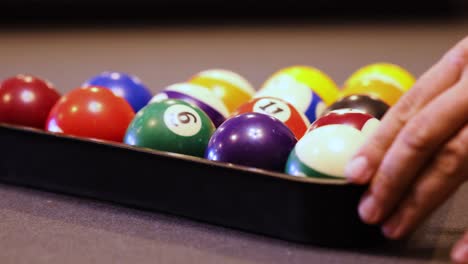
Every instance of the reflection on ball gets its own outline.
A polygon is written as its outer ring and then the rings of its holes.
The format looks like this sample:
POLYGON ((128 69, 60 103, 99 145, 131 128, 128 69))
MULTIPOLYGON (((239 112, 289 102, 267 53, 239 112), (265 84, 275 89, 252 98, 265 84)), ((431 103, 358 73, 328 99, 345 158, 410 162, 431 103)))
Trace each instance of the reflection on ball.
POLYGON ((310 122, 313 122, 327 106, 336 101, 339 95, 339 90, 335 82, 328 76, 317 68, 308 66, 293 66, 281 69, 268 78, 254 97, 256 98, 265 96, 274 97, 284 100, 290 103, 307 116, 310 122))
POLYGON ((359 82, 355 82, 343 88, 342 93, 343 96, 356 95, 367 95, 380 100, 386 103, 387 105, 392 106, 397 103, 399 99, 403 96, 404 92, 396 86, 379 80, 371 80, 367 79, 359 82))
POLYGON ((393 85, 399 88, 404 92, 408 91, 412 87, 415 82, 415 77, 408 71, 402 67, 396 64, 385 62, 379 62, 363 66, 354 72, 349 76, 345 82, 344 87, 351 86, 364 80, 379 80, 386 83, 393 85))
POLYGON ((247 113, 237 115, 226 120, 214 133, 209 142, 205 156, 208 160, 223 162, 275 171, 283 171, 287 158, 297 141, 296 137, 286 125, 274 117, 265 114, 257 113, 247 113))
POLYGON ((198 107, 206 113, 217 128, 227 118, 229 114, 228 110, 222 101, 218 97, 214 96, 212 92, 208 89, 202 86, 196 84, 188 83, 178 83, 170 85, 154 96, 150 101, 150 103, 158 102, 169 98, 182 100, 192 104, 198 107))
POLYGON ((326 115, 316 120, 311 126, 306 134, 299 140, 294 149, 290 154, 285 168, 285 172, 291 175, 309 177, 344 179, 344 171, 347 164, 362 144, 375 132, 381 122, 373 116, 351 109, 341 109, 333 111, 326 115))
POLYGON ((127 73, 123 72, 111 71, 106 71, 98 74, 88 79, 81 87, 92 86, 98 86, 107 88, 111 90, 116 96, 124 98, 131 106, 136 113, 138 111, 148 103, 152 96, 151 92, 141 81, 137 76, 127 73))
POLYGON ((380 120, 385 115, 389 108, 389 105, 378 99, 370 96, 364 95, 349 95, 341 98, 331 105, 324 110, 322 116, 326 115, 332 111, 343 109, 354 109, 371 115, 380 120))
POLYGON ((247 103, 244 104, 235 111, 233 115, 245 113, 254 112, 261 113, 269 115, 278 119, 291 129, 291 130, 295 135, 297 139, 300 139, 305 133, 310 124, 309 120, 307 118, 303 113, 299 111, 291 104, 281 99, 273 97, 259 97, 253 99, 247 103))
POLYGON ((169 99, 149 104, 140 110, 130 124, 126 132, 124 140, 125 143, 134 146, 195 156, 203 157, 206 147, 211 136, 215 130, 215 126, 206 114, 200 109, 184 101, 175 99, 169 99))
POLYGON ((242 104, 248 101, 253 97, 255 90, 253 87, 244 77, 237 73, 226 69, 209 69, 197 73, 188 80, 188 82, 203 86, 211 90, 215 96, 217 96, 226 106, 230 113, 242 104))

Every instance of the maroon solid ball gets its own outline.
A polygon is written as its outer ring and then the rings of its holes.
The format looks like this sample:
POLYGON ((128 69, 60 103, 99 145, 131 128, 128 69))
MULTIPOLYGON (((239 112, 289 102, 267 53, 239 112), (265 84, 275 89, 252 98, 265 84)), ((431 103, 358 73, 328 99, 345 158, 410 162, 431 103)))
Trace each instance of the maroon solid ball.
POLYGON ((61 96, 52 84, 40 78, 29 75, 18 75, 5 79, 0 86, 0 122, 36 128, 40 129, 44 129, 48 115, 51 109, 61 96))
POLYGON ((359 110, 366 113, 370 114, 376 118, 381 120, 388 110, 389 110, 390 106, 381 100, 376 97, 367 95, 359 94, 353 94, 341 98, 326 108, 321 114, 322 117, 332 111, 348 108, 359 110))

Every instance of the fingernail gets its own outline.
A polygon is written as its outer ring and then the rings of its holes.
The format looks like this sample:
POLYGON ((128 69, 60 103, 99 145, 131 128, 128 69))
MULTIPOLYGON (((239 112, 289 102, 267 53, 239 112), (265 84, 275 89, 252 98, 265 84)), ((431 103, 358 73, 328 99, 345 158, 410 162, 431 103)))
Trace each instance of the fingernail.
POLYGON ((348 180, 348 181, 356 183, 364 183, 369 181, 370 177, 370 173, 368 169, 368 159, 362 156, 360 156, 353 159, 349 162, 345 168, 345 175, 348 180))
POLYGON ((456 247, 452 256, 454 260, 458 263, 468 263, 468 244, 465 243, 460 246, 456 247))
POLYGON ((400 237, 401 235, 402 228, 400 218, 398 215, 393 217, 382 226, 382 231, 386 237, 393 239, 396 239, 400 237))
POLYGON ((361 218, 364 222, 371 223, 375 223, 377 219, 378 215, 378 208, 376 205, 375 200, 372 195, 367 195, 369 196, 364 197, 360 204, 359 205, 358 211, 361 218))

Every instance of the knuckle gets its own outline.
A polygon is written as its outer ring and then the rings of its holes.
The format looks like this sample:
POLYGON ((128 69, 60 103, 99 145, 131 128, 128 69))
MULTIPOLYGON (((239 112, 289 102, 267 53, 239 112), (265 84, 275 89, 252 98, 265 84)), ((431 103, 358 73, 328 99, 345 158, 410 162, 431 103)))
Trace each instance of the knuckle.
POLYGON ((394 189, 391 184, 388 184, 388 181, 384 181, 380 180, 377 184, 372 185, 371 191, 375 199, 379 201, 385 201, 389 199, 389 198, 393 196, 391 194, 395 191, 391 191, 394 189))
POLYGON ((468 37, 466 37, 447 54, 450 63, 461 72, 464 69, 468 66, 468 37))
POLYGON ((401 125, 406 124, 409 120, 413 114, 413 110, 416 102, 414 97, 411 92, 415 90, 416 90, 416 88, 401 97, 397 103, 394 108, 394 113, 396 121, 397 122, 401 125))
POLYGON ((402 132, 400 136, 401 141, 404 147, 408 149, 414 153, 423 153, 432 148, 431 140, 432 136, 431 132, 427 124, 430 124, 430 122, 425 116, 419 116, 408 123, 406 127, 402 132))
POLYGON ((382 133, 375 133, 371 136, 368 139, 365 145, 359 150, 358 151, 356 155, 360 155, 365 154, 365 156, 374 164, 371 164, 375 166, 379 163, 378 159, 383 157, 388 146, 387 145, 385 140, 381 140, 384 138, 388 138, 390 136, 385 132, 387 131, 376 131, 382 133))
POLYGON ((442 175, 446 176, 450 176, 458 174, 460 170, 466 164, 464 164, 467 157, 467 150, 468 146, 457 141, 453 141, 446 145, 443 149, 440 157, 437 162, 437 169, 442 175))
POLYGON ((441 191, 441 187, 443 187, 443 183, 444 182, 439 179, 433 178, 435 179, 431 179, 421 182, 419 183, 421 184, 415 184, 412 190, 412 199, 413 205, 417 207, 427 202, 427 200, 434 196, 435 192, 437 192, 441 191))
POLYGON ((395 166, 390 162, 384 160, 380 166, 378 175, 375 180, 371 187, 372 187, 372 192, 378 200, 382 200, 386 199, 394 193, 398 191, 402 182, 401 175, 398 175, 396 172, 395 166))
POLYGON ((465 126, 456 137, 443 147, 441 154, 438 164, 437 168, 441 174, 447 176, 458 175, 463 179, 468 179, 468 126, 465 126))

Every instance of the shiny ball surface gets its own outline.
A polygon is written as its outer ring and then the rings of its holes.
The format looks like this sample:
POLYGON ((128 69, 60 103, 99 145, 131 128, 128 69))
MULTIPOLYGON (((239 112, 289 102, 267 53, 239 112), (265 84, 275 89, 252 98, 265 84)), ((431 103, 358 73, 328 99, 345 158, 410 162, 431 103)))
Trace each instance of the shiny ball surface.
POLYGON ((405 92, 396 86, 379 80, 361 80, 363 81, 353 83, 343 88, 342 93, 343 96, 356 95, 367 95, 380 100, 391 106, 395 105, 405 92))
POLYGON ((255 98, 268 96, 278 98, 286 101, 290 103, 307 116, 310 122, 313 122, 327 106, 334 102, 339 96, 339 89, 335 82, 326 74, 317 68, 309 66, 296 65, 284 68, 279 70, 266 80, 260 89, 255 95, 255 98))
POLYGON ((203 86, 211 90, 215 96, 219 98, 225 105, 230 113, 231 113, 242 104, 250 100, 255 93, 255 90, 249 81, 238 73, 225 69, 208 69, 195 74, 189 78, 188 82, 203 86))
POLYGON ((96 86, 89 86, 77 88, 64 95, 54 106, 49 114, 46 126, 47 131, 82 137, 118 142, 122 142, 126 130, 135 114, 130 105, 123 98, 116 96, 108 89, 96 86))
POLYGON ((123 72, 111 71, 106 71, 98 74, 94 76, 89 79, 82 85, 83 87, 90 86, 97 86, 104 87, 109 89, 117 96, 124 98, 131 106, 135 112, 138 112, 141 108, 147 104, 152 97, 151 91, 145 86, 139 78, 134 75, 127 73, 123 72))
POLYGON ((285 169, 285 173, 296 176, 320 178, 331 178, 344 180, 344 171, 347 164, 353 156, 363 144, 378 128, 380 121, 371 115, 355 109, 347 108, 332 111, 316 120, 309 128, 308 132, 299 140, 294 149, 290 154, 285 169))
POLYGON ((380 122, 378 119, 371 115, 355 109, 349 108, 334 110, 323 116, 318 119, 309 126, 308 133, 316 129, 324 126, 333 125, 343 125, 352 127, 357 130, 362 131, 373 131, 374 129, 380 122))
POLYGON ((199 108, 182 100, 174 99, 168 99, 157 102, 152 102, 140 110, 132 121, 127 130, 124 139, 124 143, 134 146, 200 157, 204 155, 208 142, 215 130, 215 126, 206 113, 199 108))
POLYGON ((3 80, 0 86, 0 122, 23 126, 31 127, 43 130, 49 113, 56 102, 60 99, 61 95, 51 83, 39 77, 30 75, 20 74, 3 80))
POLYGON ((412 87, 415 82, 415 78, 412 73, 407 70, 401 66, 393 63, 385 62, 376 62, 364 66, 358 69, 349 76, 344 83, 344 87, 351 86, 364 80, 377 80, 396 86, 404 92, 408 91, 412 87))
POLYGON ((390 106, 385 103, 377 98, 372 97, 367 95, 350 95, 341 98, 331 105, 324 110, 322 116, 326 115, 330 112, 335 110, 344 109, 355 109, 371 115, 380 120, 381 120, 388 110, 389 110, 390 106))
POLYGON ((300 139, 293 150, 290 154, 287 161, 284 172, 291 175, 295 176, 319 178, 327 178, 345 180, 344 170, 347 164, 353 156, 364 143, 369 134, 348 125, 333 124, 319 127, 313 130, 300 139))
POLYGON ((281 99, 273 97, 258 97, 242 105, 235 111, 233 115, 255 112, 269 115, 278 119, 291 129, 291 130, 295 135, 298 140, 304 135, 308 128, 310 124, 309 120, 303 113, 299 111, 291 104, 281 99))
POLYGON ((225 121, 229 114, 229 112, 225 104, 208 89, 202 86, 196 84, 188 83, 177 83, 168 86, 154 96, 150 101, 150 103, 157 102, 167 99, 179 99, 185 101, 194 105, 198 107, 206 113, 214 123, 215 127, 218 127, 221 123, 225 121))
POLYGON ((265 114, 257 113, 246 113, 234 116, 226 120, 214 133, 209 142, 205 156, 209 160, 234 164, 275 171, 283 171, 285 165, 289 154, 298 140, 284 123, 273 117, 265 114))

